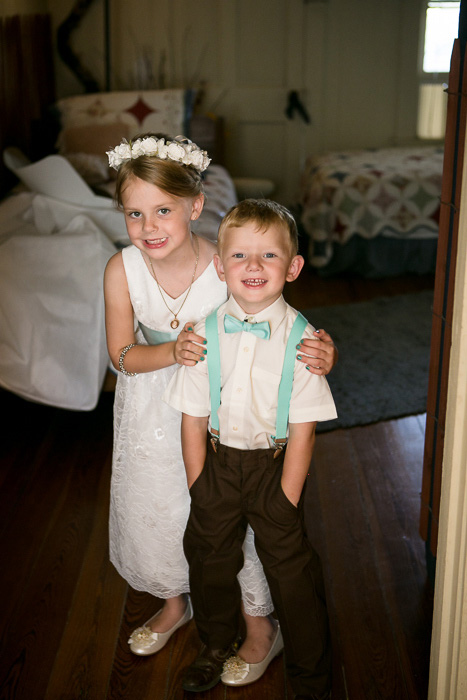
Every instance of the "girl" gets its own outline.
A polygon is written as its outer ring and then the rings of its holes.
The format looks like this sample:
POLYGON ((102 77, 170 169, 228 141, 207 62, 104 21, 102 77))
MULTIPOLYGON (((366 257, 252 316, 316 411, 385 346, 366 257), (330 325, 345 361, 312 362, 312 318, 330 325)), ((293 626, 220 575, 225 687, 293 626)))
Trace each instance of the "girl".
MULTIPOLYGON (((226 300, 227 289, 217 276, 212 260, 216 248, 210 241, 191 233, 191 222, 200 216, 204 201, 201 174, 210 162, 205 152, 185 139, 172 141, 145 134, 130 144, 124 142, 108 153, 110 165, 117 169, 116 201, 123 210, 131 245, 111 258, 106 268, 104 282, 107 343, 112 364, 119 370, 114 404, 114 441, 109 532, 111 561, 131 586, 166 600, 161 610, 130 636, 130 651, 147 656, 162 648, 176 629, 191 619, 192 611, 188 593, 188 570, 182 547, 182 540, 190 505, 180 442, 180 414, 162 401, 161 396, 178 364, 193 364, 204 359, 207 349, 205 340, 191 332, 191 325, 204 317, 226 300)), ((253 535, 250 529, 245 540, 245 564, 239 576, 247 634, 240 652, 245 661, 256 664, 266 658, 275 635, 274 623, 269 616, 273 608, 265 578, 254 548, 253 535)), ((309 341, 308 350, 319 368, 308 367, 313 372, 325 375, 332 367, 337 356, 332 341, 324 331, 319 331, 321 340, 309 341)), ((301 345, 302 361, 310 360, 301 345)))

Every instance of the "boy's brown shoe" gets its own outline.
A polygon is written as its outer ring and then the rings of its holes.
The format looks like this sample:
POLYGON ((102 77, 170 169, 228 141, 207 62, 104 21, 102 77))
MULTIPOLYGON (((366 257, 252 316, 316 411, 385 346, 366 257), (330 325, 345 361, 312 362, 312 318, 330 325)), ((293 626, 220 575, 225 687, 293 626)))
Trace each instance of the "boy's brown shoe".
POLYGON ((208 690, 216 685, 220 679, 224 663, 231 655, 235 653, 233 645, 225 649, 210 649, 203 644, 200 653, 193 663, 185 669, 182 678, 182 686, 185 691, 192 692, 200 692, 208 690))

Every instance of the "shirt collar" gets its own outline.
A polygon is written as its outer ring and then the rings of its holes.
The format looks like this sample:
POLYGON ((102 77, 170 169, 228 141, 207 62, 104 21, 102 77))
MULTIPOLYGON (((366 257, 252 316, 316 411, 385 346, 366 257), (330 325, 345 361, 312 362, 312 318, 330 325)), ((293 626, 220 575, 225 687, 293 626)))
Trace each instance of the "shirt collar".
POLYGON ((285 317, 287 310, 287 304, 281 295, 277 300, 257 314, 247 314, 241 307, 231 294, 223 310, 224 314, 229 314, 242 321, 247 320, 251 322, 260 322, 265 321, 269 322, 271 334, 272 335, 285 317))

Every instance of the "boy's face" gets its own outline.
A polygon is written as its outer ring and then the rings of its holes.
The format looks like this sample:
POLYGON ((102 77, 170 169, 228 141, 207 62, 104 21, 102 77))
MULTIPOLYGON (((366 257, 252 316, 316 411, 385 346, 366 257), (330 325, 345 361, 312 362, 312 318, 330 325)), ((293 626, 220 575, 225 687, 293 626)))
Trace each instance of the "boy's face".
POLYGON ((227 283, 228 288, 244 311, 249 314, 257 313, 271 304, 281 296, 285 282, 296 280, 304 264, 304 260, 301 256, 292 254, 288 233, 283 225, 273 224, 264 231, 258 230, 256 222, 249 222, 243 226, 225 228, 222 249, 219 254, 214 256, 214 262, 219 278, 227 283))

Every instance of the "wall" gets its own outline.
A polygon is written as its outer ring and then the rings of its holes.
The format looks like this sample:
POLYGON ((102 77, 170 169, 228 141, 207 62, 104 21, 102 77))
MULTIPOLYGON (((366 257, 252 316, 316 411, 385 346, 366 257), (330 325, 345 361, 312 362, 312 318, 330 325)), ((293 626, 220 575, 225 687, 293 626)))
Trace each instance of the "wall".
POLYGON ((400 144, 414 140, 417 103, 417 78, 418 40, 422 2, 418 0, 393 1, 383 0, 359 0, 355 2, 337 0, 329 4, 324 47, 324 78, 322 84, 322 110, 318 142, 326 149, 400 144))
MULTIPOLYGON (((105 84, 104 18, 104 0, 89 0, 89 6, 81 21, 71 35, 71 46, 83 65, 94 75, 103 91, 105 84)), ((56 92, 58 98, 82 93, 85 89, 76 76, 60 58, 55 44, 55 64, 56 92)), ((56 41, 57 30, 68 17, 77 4, 76 0, 46 0, 49 12, 51 13, 53 33, 56 41)), ((116 0, 117 7, 121 0, 116 0)))
MULTIPOLYGON (((155 87, 206 86, 202 109, 224 115, 226 122, 226 149, 228 165, 233 174, 274 178, 279 196, 290 199, 298 184, 298 175, 306 155, 331 149, 384 146, 414 142, 416 124, 418 40, 423 0, 254 0, 204 0, 195 3, 190 0, 111 0, 111 43, 112 89, 155 87), (284 114, 289 89, 297 89, 313 121, 307 125, 297 116, 290 122, 284 114)), ((72 37, 73 47, 104 89, 104 0, 93 0, 86 15, 72 37)), ((64 96, 83 91, 81 85, 57 57, 56 69, 57 95, 64 96)), ((74 5, 73 0, 46 0, 56 29, 74 5)))
POLYGON ((17 14, 38 14, 47 12, 47 0, 0 0, 0 16, 9 16, 17 14))

